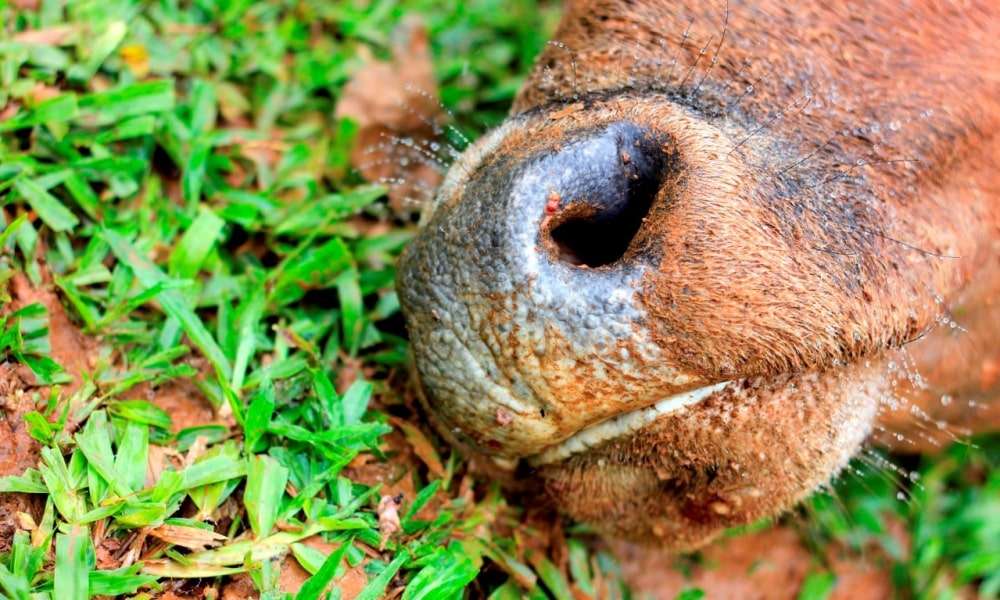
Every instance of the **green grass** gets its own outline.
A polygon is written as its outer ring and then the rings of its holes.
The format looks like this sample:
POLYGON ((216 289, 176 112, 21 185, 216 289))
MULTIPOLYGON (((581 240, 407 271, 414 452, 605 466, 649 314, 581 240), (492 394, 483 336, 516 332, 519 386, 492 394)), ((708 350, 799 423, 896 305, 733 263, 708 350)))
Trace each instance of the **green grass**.
MULTIPOLYGON (((44 497, 42 518, 17 534, 0 563, 0 597, 70 599, 149 592, 182 578, 210 585, 247 572, 264 598, 281 598, 278 558, 290 554, 312 576, 295 598, 317 598, 349 568, 360 567, 368 580, 360 597, 370 599, 402 586, 405 599, 480 597, 570 598, 572 588, 592 593, 599 570, 623 598, 610 557, 590 554, 585 535, 570 537, 566 567, 530 550, 533 532, 496 488, 480 481, 474 495, 462 493, 465 463, 448 448, 431 446, 405 419, 412 415, 405 395, 406 349, 393 286, 395 257, 413 234, 412 225, 398 223, 373 235, 365 225, 391 219, 383 189, 362 181, 347 165, 356 127, 332 117, 342 86, 361 65, 360 48, 388 57, 391 33, 406 15, 420 15, 430 31, 441 98, 460 128, 473 137, 502 119, 529 66, 554 26, 558 7, 527 2, 410 0, 405 2, 247 1, 150 2, 42 0, 36 11, 0 2, 0 110, 9 109, 0 123, 0 301, 9 302, 5 284, 19 271, 38 287, 49 276, 78 328, 99 342, 92 371, 73 394, 58 391, 70 379, 50 355, 45 308, 35 304, 0 316, 0 359, 25 365, 54 391, 36 391, 37 410, 25 416, 31 434, 42 447, 38 468, 0 480, 0 490, 44 497), (417 495, 400 509, 400 532, 384 541, 377 510, 382 490, 347 478, 343 469, 361 456, 394 461, 398 452, 385 441, 399 429, 434 467, 405 472, 417 495), (205 425, 171 433, 171 415, 130 391, 190 380, 232 425, 205 425), (146 561, 116 569, 98 569, 94 536, 130 543, 136 532, 171 525, 171 542, 157 545, 146 561), (146 486, 146 465, 153 447, 202 451, 191 464, 166 471, 146 486), (44 43, 14 42, 15 32, 46 30, 44 43), (251 147, 280 141, 275 161, 264 160, 251 147), (337 549, 326 553, 300 541, 315 534, 337 549), (360 373, 355 382, 338 393, 338 379, 360 373)), ((885 542, 885 515, 903 520, 913 535, 913 553, 894 553, 896 582, 909 595, 936 598, 971 582, 989 595, 999 588, 997 439, 986 439, 976 451, 961 446, 923 465, 914 503, 897 502, 897 487, 874 475, 840 490, 847 511, 818 497, 803 528, 817 544, 885 542)), ((809 586, 822 596, 824 581, 819 577, 809 586)))
POLYGON ((956 443, 939 455, 916 460, 912 457, 889 457, 896 465, 915 462, 905 476, 896 472, 902 468, 873 467, 856 460, 852 466, 856 474, 842 476, 833 494, 817 494, 805 505, 800 523, 804 535, 821 555, 824 545, 836 541, 859 552, 881 555, 891 567, 893 585, 903 597, 928 598, 957 598, 976 588, 982 598, 1000 597, 1000 435, 992 434, 973 439, 970 443, 956 443), (908 538, 904 547, 893 532, 893 524, 905 531, 908 538))

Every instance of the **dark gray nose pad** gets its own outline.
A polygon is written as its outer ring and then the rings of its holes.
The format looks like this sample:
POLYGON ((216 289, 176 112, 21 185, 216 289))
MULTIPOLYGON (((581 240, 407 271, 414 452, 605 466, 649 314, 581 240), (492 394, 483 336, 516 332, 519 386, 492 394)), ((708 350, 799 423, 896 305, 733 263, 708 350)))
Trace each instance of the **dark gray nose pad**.
POLYGON ((564 188, 551 193, 545 210, 553 215, 548 233, 561 261, 576 266, 596 267, 613 264, 623 258, 641 226, 658 194, 670 161, 666 140, 632 123, 616 123, 601 132, 597 137, 570 144, 561 150, 557 162, 572 169, 579 169, 580 177, 567 182, 564 188))

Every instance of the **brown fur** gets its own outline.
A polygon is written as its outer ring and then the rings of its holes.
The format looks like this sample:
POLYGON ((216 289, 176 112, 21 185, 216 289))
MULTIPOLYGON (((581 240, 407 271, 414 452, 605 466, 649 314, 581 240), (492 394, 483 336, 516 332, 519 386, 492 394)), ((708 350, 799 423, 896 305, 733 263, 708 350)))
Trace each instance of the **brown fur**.
MULTIPOLYGON (((995 364, 1000 315, 995 299, 1000 240, 1000 146, 995 135, 1000 119, 997 36, 1000 18, 993 3, 955 7, 927 2, 904 10, 896 2, 795 6, 766 2, 730 5, 726 40, 711 71, 679 67, 664 86, 659 66, 665 53, 676 53, 680 65, 693 65, 715 31, 704 28, 719 21, 718 6, 691 2, 594 2, 571 4, 557 35, 562 45, 550 48, 520 97, 516 110, 574 95, 573 91, 683 85, 695 102, 769 126, 737 149, 717 147, 707 136, 692 143, 691 156, 725 155, 693 174, 644 234, 664 244, 659 275, 648 282, 645 299, 675 359, 710 380, 784 373, 854 361, 915 339, 975 280, 978 294, 963 299, 977 319, 969 336, 945 332, 956 344, 989 346, 951 353, 951 363, 934 359, 942 333, 913 344, 918 373, 927 368, 967 407, 969 398, 986 402, 997 395, 996 377, 986 381, 979 364, 995 364), (741 168, 736 184, 722 193, 705 190, 704 181, 722 181, 741 168), (796 102, 808 88, 813 95, 810 115, 796 102), (853 180, 834 182, 832 176, 847 171, 853 180), (688 41, 676 37, 691 22, 688 41), (899 164, 878 164, 894 158, 907 158, 899 164), (740 92, 756 82, 754 93, 740 92)), ((549 486, 571 514, 607 524, 604 529, 679 545, 698 544, 723 526, 746 522, 792 502, 815 485, 833 438, 814 425, 846 427, 844 423, 795 411, 811 393, 800 389, 797 397, 712 428, 714 406, 661 421, 637 435, 548 470, 549 486), (734 453, 753 465, 750 474, 672 486, 682 491, 679 501, 663 502, 665 484, 709 468, 725 473, 734 453), (720 515, 708 508, 728 497, 730 486, 746 486, 765 494, 760 501, 737 500, 720 515), (792 464, 773 463, 794 456, 792 464)), ((828 410, 841 401, 835 383, 817 392, 809 409, 828 410)), ((921 404, 934 408, 941 395, 931 391, 921 404)), ((755 130, 752 125, 731 138, 745 140, 755 130)))
MULTIPOLYGON (((529 116, 533 128, 511 132, 483 162, 518 159, 543 147, 560 148, 565 132, 627 120, 665 134, 678 160, 624 257, 653 254, 659 259, 638 290, 649 330, 668 363, 691 377, 684 385, 626 382, 620 389, 642 402, 711 383, 738 379, 742 384, 693 407, 659 419, 626 439, 616 439, 539 471, 553 497, 572 516, 596 523, 603 531, 678 547, 696 546, 725 528, 783 510, 829 478, 854 452, 880 409, 895 429, 911 426, 915 407, 924 414, 910 438, 935 439, 945 418, 986 426, 975 405, 986 406, 998 396, 1000 374, 1000 149, 1000 6, 993 2, 870 2, 791 5, 773 0, 724 4, 678 0, 598 0, 570 2, 557 33, 515 103, 513 114, 529 116), (911 419, 892 410, 898 398, 911 419), (925 372, 927 382, 905 377, 925 372)), ((554 388, 553 401, 573 408, 557 415, 559 425, 573 430, 630 408, 592 400, 613 395, 580 369, 554 388)), ((458 428, 482 430, 477 415, 443 415, 458 428)), ((502 452, 495 430, 482 432, 502 452)), ((552 446, 566 437, 562 429, 554 429, 552 446)))
POLYGON ((690 140, 689 157, 718 157, 682 181, 683 191, 642 234, 663 243, 660 277, 649 282, 647 303, 668 332, 678 361, 713 377, 787 372, 856 358, 913 339, 942 311, 934 295, 949 301, 998 253, 994 245, 1000 225, 997 128, 1000 124, 1000 52, 994 42, 1000 31, 994 2, 951 8, 940 2, 904 9, 894 2, 785 7, 780 1, 730 5, 725 42, 715 57, 723 8, 710 2, 572 2, 556 35, 561 45, 549 47, 518 100, 514 111, 606 89, 680 89, 697 106, 750 121, 741 131, 722 118, 717 126, 739 143, 765 123, 769 126, 735 150, 706 136, 690 140), (736 178, 728 190, 704 190, 705 183, 736 178), (808 114, 798 109, 806 92, 813 94, 808 114), (708 73, 694 63, 718 61, 708 73), (845 171, 857 180, 829 181, 845 171), (897 158, 907 162, 879 164, 897 158), (742 92, 756 82, 753 93, 742 92))

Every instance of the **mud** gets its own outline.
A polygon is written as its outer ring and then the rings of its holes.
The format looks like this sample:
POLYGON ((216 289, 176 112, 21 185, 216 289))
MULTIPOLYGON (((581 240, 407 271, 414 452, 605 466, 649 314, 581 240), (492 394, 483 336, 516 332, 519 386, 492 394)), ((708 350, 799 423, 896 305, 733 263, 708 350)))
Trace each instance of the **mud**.
POLYGON ((226 421, 218 416, 212 406, 192 381, 186 379, 168 382, 167 384, 154 388, 146 384, 141 384, 123 395, 124 398, 134 398, 148 400, 168 413, 171 418, 173 431, 177 432, 186 428, 211 424, 227 425, 226 421))
POLYGON ((75 380, 63 388, 64 392, 70 394, 80 385, 80 375, 92 369, 98 346, 96 341, 83 335, 69 317, 51 283, 45 282, 39 287, 34 287, 22 273, 18 273, 12 278, 10 290, 13 298, 12 311, 34 303, 42 304, 46 309, 49 321, 49 337, 51 348, 51 358, 61 365, 75 380))

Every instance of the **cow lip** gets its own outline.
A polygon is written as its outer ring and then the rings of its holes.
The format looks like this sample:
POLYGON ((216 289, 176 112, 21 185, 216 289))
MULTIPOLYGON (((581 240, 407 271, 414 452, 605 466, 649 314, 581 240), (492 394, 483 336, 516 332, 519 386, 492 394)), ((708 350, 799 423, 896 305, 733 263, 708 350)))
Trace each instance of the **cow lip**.
POLYGON ((652 405, 620 414, 582 429, 557 445, 548 448, 529 458, 528 462, 533 466, 541 466, 561 461, 572 456, 586 451, 614 438, 618 438, 636 431, 663 416, 697 405, 712 395, 725 389, 733 381, 724 381, 671 395, 662 399, 652 405))

